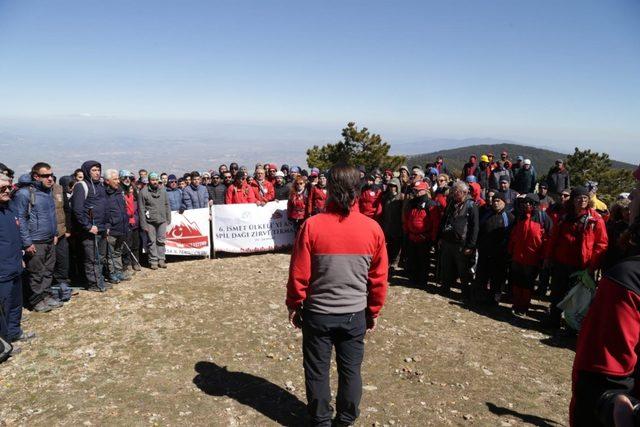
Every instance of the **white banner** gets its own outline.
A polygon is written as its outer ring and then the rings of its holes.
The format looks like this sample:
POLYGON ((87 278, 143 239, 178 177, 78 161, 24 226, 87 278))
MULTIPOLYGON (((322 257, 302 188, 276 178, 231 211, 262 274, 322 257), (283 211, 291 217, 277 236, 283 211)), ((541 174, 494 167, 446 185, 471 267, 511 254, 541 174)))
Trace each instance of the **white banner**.
POLYGON ((245 253, 271 251, 277 249, 292 246, 294 239, 294 229, 287 217, 287 201, 274 201, 262 206, 252 204, 214 205, 212 209, 212 215, 214 239, 214 250, 224 252, 245 253))
POLYGON ((209 208, 201 208, 203 209, 185 210, 182 215, 176 211, 172 211, 171 216, 171 224, 168 226, 166 234, 166 255, 183 255, 210 256, 210 219, 209 208))

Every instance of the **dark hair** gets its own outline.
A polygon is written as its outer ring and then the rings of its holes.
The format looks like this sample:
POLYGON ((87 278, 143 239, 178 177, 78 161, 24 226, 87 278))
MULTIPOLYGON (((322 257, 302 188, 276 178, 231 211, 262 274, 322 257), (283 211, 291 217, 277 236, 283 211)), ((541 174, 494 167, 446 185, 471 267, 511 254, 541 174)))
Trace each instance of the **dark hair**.
POLYGON ((360 188, 360 171, 354 167, 343 164, 337 164, 330 169, 327 175, 327 190, 328 194, 327 201, 327 207, 331 206, 331 208, 336 210, 341 216, 348 216, 352 206, 358 197, 360 188))
POLYGON ((73 177, 76 178, 78 174, 78 173, 82 173, 84 174, 82 170, 83 169, 78 168, 80 169, 76 169, 73 174, 73 177))
POLYGON ((34 175, 38 173, 39 170, 43 168, 50 169, 51 169, 51 166, 47 163, 43 162, 39 162, 35 164, 34 164, 31 170, 31 173, 32 179, 34 175))
POLYGON ((200 177, 200 173, 197 171, 192 171, 190 174, 191 179, 193 179, 197 177, 200 177))
POLYGON ((141 169, 138 171, 138 175, 139 175, 143 172, 147 173, 148 171, 145 169, 141 169))

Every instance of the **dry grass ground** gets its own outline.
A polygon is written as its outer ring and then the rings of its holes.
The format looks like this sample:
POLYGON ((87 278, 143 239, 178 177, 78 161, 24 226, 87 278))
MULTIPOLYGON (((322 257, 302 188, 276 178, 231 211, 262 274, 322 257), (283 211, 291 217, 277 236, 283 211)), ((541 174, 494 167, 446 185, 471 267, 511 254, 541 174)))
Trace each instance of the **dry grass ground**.
MULTIPOLYGON (((22 352, 0 367, 0 425, 232 425, 255 426, 282 424, 300 425, 303 421, 305 396, 299 332, 288 326, 283 301, 289 256, 283 253, 219 259, 184 261, 170 264, 168 270, 145 271, 106 294, 81 293, 64 308, 47 314, 25 313, 24 329, 38 332, 38 338, 22 346, 22 352)), ((547 344, 548 337, 525 324, 515 325, 505 321, 511 318, 498 312, 477 313, 443 297, 403 285, 403 279, 395 279, 377 331, 368 336, 363 371, 365 388, 358 425, 566 425, 573 351, 547 344)))

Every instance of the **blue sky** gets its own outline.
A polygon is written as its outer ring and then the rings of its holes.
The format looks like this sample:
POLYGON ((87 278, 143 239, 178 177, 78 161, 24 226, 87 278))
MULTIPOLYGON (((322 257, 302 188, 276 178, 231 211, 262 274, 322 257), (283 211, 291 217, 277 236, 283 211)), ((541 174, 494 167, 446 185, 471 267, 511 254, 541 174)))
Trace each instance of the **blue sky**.
POLYGON ((566 0, 450 1, 182 1, 0 0, 0 118, 49 119, 59 117, 178 120, 193 119, 322 126, 339 129, 351 119, 378 132, 406 137, 497 137, 549 145, 583 141, 594 146, 615 143, 620 155, 632 155, 640 139, 640 4, 637 0, 615 1, 566 0))

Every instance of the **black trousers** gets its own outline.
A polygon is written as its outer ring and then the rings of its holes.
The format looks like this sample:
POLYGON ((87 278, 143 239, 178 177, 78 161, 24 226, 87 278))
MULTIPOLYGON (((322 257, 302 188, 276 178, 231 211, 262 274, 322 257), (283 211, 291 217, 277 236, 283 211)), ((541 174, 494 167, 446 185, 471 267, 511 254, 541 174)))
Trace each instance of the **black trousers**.
POLYGON ((452 243, 442 239, 441 244, 439 258, 439 272, 443 287, 448 290, 453 286, 458 278, 461 280, 461 289, 464 293, 468 293, 468 286, 473 278, 471 268, 474 262, 474 255, 464 255, 464 247, 462 243, 452 243))
POLYGON ((388 258, 388 263, 389 267, 397 267, 399 259, 400 252, 402 248, 402 237, 390 237, 386 239, 386 243, 388 258))
POLYGON ((428 277, 429 260, 431 247, 431 242, 415 242, 408 240, 406 247, 406 261, 405 270, 410 281, 417 285, 426 286, 428 277))
POLYGON ((557 306, 557 304, 562 301, 571 288, 570 275, 579 270, 580 269, 568 265, 556 263, 552 268, 551 287, 551 301, 549 317, 549 324, 553 327, 560 327, 561 315, 562 311, 557 306))
POLYGON ((474 289, 480 298, 493 298, 494 295, 500 293, 506 282, 508 268, 507 255, 497 256, 494 254, 487 254, 479 250, 478 262, 476 271, 476 275, 474 283, 474 289))
POLYGON ((61 235, 58 240, 55 250, 56 255, 54 273, 54 279, 56 283, 69 283, 70 279, 70 247, 69 238, 61 235))
POLYGON ((312 424, 318 426, 330 426, 333 412, 331 405, 330 382, 330 370, 332 350, 335 346, 338 375, 338 389, 336 399, 336 420, 346 424, 353 424, 359 414, 359 406, 362 394, 361 366, 364 355, 364 338, 366 330, 365 310, 357 313, 335 315, 314 313, 309 311, 303 312, 303 361, 308 408, 312 424))
POLYGON ((25 271, 25 291, 27 298, 28 304, 32 307, 51 295, 51 288, 56 260, 55 246, 51 243, 33 243, 37 251, 32 255, 25 254, 24 260, 26 268, 25 271))
POLYGON ((84 270, 87 282, 87 287, 99 286, 103 286, 104 278, 102 270, 105 266, 106 244, 106 240, 103 236, 86 233, 81 242, 84 254, 84 270))

